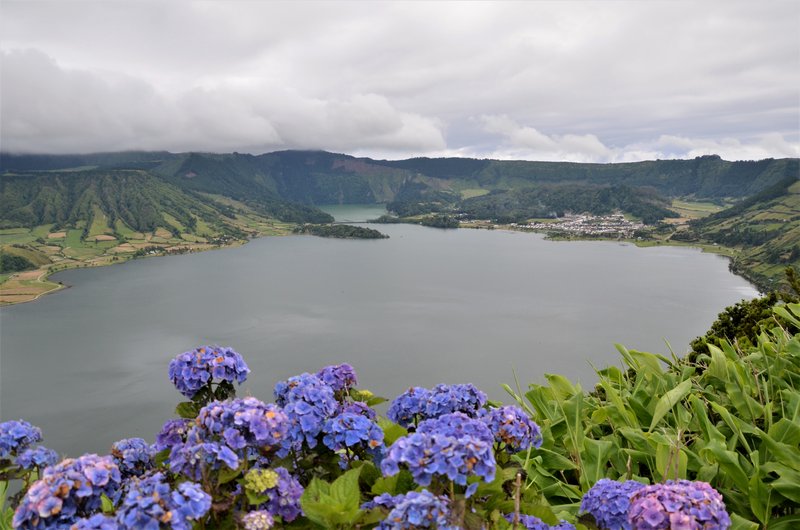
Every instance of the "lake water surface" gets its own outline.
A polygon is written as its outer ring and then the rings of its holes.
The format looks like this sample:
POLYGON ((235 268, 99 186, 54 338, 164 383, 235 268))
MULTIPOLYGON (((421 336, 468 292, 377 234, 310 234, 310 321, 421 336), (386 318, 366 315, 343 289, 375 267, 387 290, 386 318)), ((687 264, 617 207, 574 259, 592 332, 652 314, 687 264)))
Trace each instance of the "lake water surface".
MULTIPOLYGON (((542 381, 543 373, 562 373, 588 386, 594 383, 593 368, 618 363, 617 342, 633 349, 667 353, 666 339, 677 353, 684 353, 690 340, 705 331, 723 307, 758 294, 746 281, 727 272, 727 260, 689 248, 667 247, 642 248, 611 242, 550 242, 535 234, 479 230, 444 230, 405 225, 376 225, 390 240, 340 240, 301 236, 262 238, 241 247, 190 255, 137 260, 110 267, 67 271, 53 277, 74 287, 34 302, 0 309, 0 415, 3 420, 23 418, 44 429, 45 444, 72 457, 86 451, 107 452, 112 441, 138 435, 152 442, 163 421, 172 417, 174 405, 182 398, 167 379, 167 364, 174 355, 202 344, 228 345, 242 353, 253 372, 240 392, 271 401, 274 382, 333 363, 349 362, 356 367, 362 387, 392 398, 410 385, 431 386, 440 382, 473 382, 495 399, 506 399, 499 384, 512 383, 515 370, 523 384, 542 381)), ((338 219, 365 220, 383 213, 376 207, 337 207, 330 209, 338 219)))

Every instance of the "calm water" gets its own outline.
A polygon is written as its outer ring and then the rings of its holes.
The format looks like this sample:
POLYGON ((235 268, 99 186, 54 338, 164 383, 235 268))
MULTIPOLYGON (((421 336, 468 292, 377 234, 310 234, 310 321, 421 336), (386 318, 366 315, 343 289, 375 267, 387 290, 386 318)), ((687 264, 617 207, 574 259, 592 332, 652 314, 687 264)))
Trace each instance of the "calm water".
MULTIPOLYGON (((175 354, 205 343, 229 345, 244 355, 253 372, 242 391, 269 401, 275 381, 331 363, 348 362, 356 366, 362 386, 392 398, 409 385, 430 386, 440 382, 474 382, 496 399, 505 399, 499 383, 512 383, 514 369, 524 385, 551 371, 593 384, 591 362, 598 367, 617 362, 616 341, 630 348, 667 353, 664 339, 680 354, 692 338, 705 331, 722 307, 757 294, 745 281, 728 273, 726 260, 693 249, 664 247, 646 248, 607 242, 548 242, 539 235, 479 230, 442 230, 404 225, 375 226, 392 237, 387 240, 336 240, 302 236, 263 238, 238 248, 165 258, 138 260, 110 267, 67 271, 55 277, 74 287, 34 302, 0 310, 0 414, 4 420, 23 418, 43 428, 47 445, 72 456, 84 451, 107 452, 113 440, 137 435, 151 440, 181 397, 167 379, 167 364, 175 354)), ((355 221, 376 217, 380 209, 334 208, 337 218, 355 221)))

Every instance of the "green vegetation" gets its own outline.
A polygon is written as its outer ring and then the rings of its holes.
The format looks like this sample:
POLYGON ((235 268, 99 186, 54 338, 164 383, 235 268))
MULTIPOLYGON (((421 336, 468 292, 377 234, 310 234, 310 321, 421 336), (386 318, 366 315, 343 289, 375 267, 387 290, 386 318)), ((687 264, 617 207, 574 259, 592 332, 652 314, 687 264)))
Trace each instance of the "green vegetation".
POLYGON ((349 239, 387 239, 389 236, 370 228, 341 224, 318 225, 306 224, 295 228, 294 233, 303 233, 323 237, 349 239))
POLYGON ((36 267, 33 263, 24 257, 3 252, 4 253, 0 253, 0 273, 9 273, 35 269, 36 267))
POLYGON ((678 241, 712 243, 733 248, 738 251, 731 264, 732 271, 741 274, 766 291, 776 288, 785 268, 789 266, 800 267, 800 184, 795 177, 789 177, 757 194, 729 208, 690 223, 687 230, 677 231, 671 238, 678 241))
POLYGON ((800 304, 788 304, 770 309, 780 321, 790 323, 791 329, 772 324, 763 328, 752 344, 735 343, 721 336, 707 342, 708 352, 684 360, 619 348, 626 370, 612 367, 598 371, 599 383, 590 394, 559 375, 548 375, 546 385, 531 385, 525 394, 506 388, 543 429, 545 443, 540 450, 524 458, 517 457, 527 473, 527 485, 541 491, 551 505, 562 509, 576 506, 584 492, 601 477, 626 478, 650 482, 679 478, 707 481, 722 494, 737 529, 765 528, 787 530, 800 523, 800 339, 791 332, 800 326, 800 304))

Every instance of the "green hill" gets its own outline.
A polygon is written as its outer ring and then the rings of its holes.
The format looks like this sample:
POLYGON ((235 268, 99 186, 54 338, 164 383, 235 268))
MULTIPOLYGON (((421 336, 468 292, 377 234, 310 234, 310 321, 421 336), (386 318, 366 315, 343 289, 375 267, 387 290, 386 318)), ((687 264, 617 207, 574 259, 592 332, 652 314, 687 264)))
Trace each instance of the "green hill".
POLYGON ((745 276, 764 289, 772 287, 775 279, 780 279, 786 266, 800 267, 800 181, 795 177, 789 177, 732 207, 691 223, 690 230, 672 237, 684 241, 706 241, 740 250, 730 266, 732 270, 745 276))

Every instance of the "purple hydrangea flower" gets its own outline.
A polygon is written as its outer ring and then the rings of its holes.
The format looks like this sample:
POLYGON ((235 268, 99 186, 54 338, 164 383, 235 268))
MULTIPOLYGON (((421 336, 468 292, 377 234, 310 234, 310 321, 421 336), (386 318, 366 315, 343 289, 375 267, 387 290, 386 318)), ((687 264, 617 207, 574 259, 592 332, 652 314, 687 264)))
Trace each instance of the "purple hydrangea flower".
POLYGON ((250 512, 243 516, 241 520, 242 526, 245 530, 269 530, 274 524, 273 516, 267 510, 259 510, 250 512))
POLYGON ((223 464, 233 470, 238 468, 240 463, 239 456, 226 445, 214 442, 198 443, 187 443, 173 446, 169 458, 169 468, 174 473, 179 473, 194 480, 202 480, 204 470, 219 470, 223 464))
POLYGON ((487 398, 486 394, 481 391, 471 384, 459 384, 451 385, 439 384, 432 389, 426 403, 424 414, 426 419, 435 418, 442 415, 457 412, 463 413, 471 417, 475 417, 480 409, 486 404, 487 398))
POLYGON ((316 374, 323 382, 333 388, 334 392, 346 392, 357 385, 357 377, 354 368, 348 364, 339 364, 325 367, 316 374))
POLYGON ((153 464, 154 448, 142 438, 131 438, 118 441, 112 445, 111 454, 114 458, 123 476, 123 477, 136 476, 140 476, 152 468, 153 464))
POLYGON ((494 436, 485 423, 479 420, 473 419, 459 411, 454 413, 446 414, 433 419, 425 420, 419 423, 416 432, 419 433, 442 434, 456 438, 473 437, 479 439, 490 446, 494 441, 494 436))
POLYGON ((101 513, 90 516, 90 517, 77 520, 69 530, 118 530, 119 528, 116 519, 101 513))
POLYGON ((361 510, 369 510, 381 507, 390 510, 396 506, 397 502, 397 498, 388 493, 384 493, 373 498, 373 500, 366 502, 361 505, 361 510))
POLYGON ((430 391, 421 387, 411 387, 393 400, 390 404, 387 413, 388 418, 394 422, 406 428, 414 427, 419 417, 424 414, 426 404, 430 391))
POLYGON ((338 404, 334 396, 334 390, 317 376, 307 372, 278 383, 275 388, 274 392, 277 404, 281 406, 289 419, 289 431, 280 454, 284 456, 291 450, 301 451, 304 441, 311 449, 317 445, 317 437, 321 433, 325 421, 333 416, 337 412, 338 404))
POLYGON ((180 393, 189 398, 193 397, 202 388, 213 380, 243 383, 245 381, 250 370, 240 354, 230 348, 215 346, 204 346, 182 353, 175 357, 169 364, 169 377, 180 393))
POLYGON ((157 530, 163 526, 178 530, 191 530, 193 521, 203 518, 211 508, 211 497, 197 484, 190 482, 183 482, 175 489, 171 488, 162 473, 156 473, 143 479, 133 478, 117 514, 117 520, 122 530, 134 529, 157 530))
POLYGON ((633 493, 630 499, 630 506, 628 512, 628 520, 633 530, 702 529, 707 530, 727 530, 732 524, 721 495, 707 483, 684 480, 670 481, 665 483, 646 486, 633 493))
MULTIPOLYGON (((529 515, 520 514, 519 518, 519 522, 522 528, 526 530, 575 530, 575 526, 565 521, 561 521, 558 525, 552 526, 545 523, 537 517, 529 515)), ((505 519, 509 522, 513 522, 514 514, 506 514, 505 519)))
POLYGON ((417 483, 424 486, 429 485, 434 475, 445 476, 459 485, 466 485, 468 476, 478 476, 489 482, 494 479, 496 465, 492 445, 492 436, 485 424, 458 413, 420 424, 420 431, 396 440, 389 448, 385 457, 381 463, 381 469, 384 475, 395 475, 399 470, 399 465, 404 464, 409 470, 417 483))
POLYGON ((172 419, 165 422, 161 430, 156 437, 155 450, 159 452, 173 447, 186 441, 186 436, 189 430, 190 426, 194 425, 194 421, 187 419, 172 419))
POLYGON ((53 450, 40 445, 36 447, 27 449, 20 454, 19 455, 16 460, 16 464, 22 468, 30 470, 36 468, 41 469, 56 464, 59 460, 58 454, 53 450))
POLYGON ((300 504, 300 498, 302 497, 304 490, 298 480, 290 474, 288 470, 282 467, 277 467, 272 470, 278 475, 278 481, 275 486, 264 491, 262 495, 267 496, 268 500, 259 506, 260 509, 264 509, 274 516, 280 516, 284 522, 291 522, 299 516, 303 514, 300 504))
POLYGON ((425 489, 420 492, 410 492, 406 494, 397 496, 393 499, 395 503, 385 520, 376 528, 382 530, 404 530, 430 528, 435 528, 441 530, 458 530, 459 527, 448 522, 449 512, 448 500, 444 497, 435 496, 425 489))
POLYGON ((394 399, 390 405, 387 414, 392 421, 406 428, 412 428, 417 422, 429 419, 434 419, 445 414, 460 412, 472 417, 476 416, 478 412, 486 403, 487 396, 471 384, 462 384, 450 385, 440 384, 429 390, 419 387, 413 387, 394 399))
POLYGON ((16 421, 12 420, 6 422, 0 423, 0 460, 11 460, 14 456, 23 451, 31 445, 42 440, 42 434, 40 429, 23 420, 16 421))
POLYGON ((645 487, 642 483, 630 480, 623 483, 604 478, 598 481, 583 497, 580 509, 582 513, 589 513, 601 527, 611 530, 631 530, 631 526, 628 522, 628 512, 631 496, 637 491, 645 487))
POLYGON ((370 420, 376 420, 377 416, 376 411, 363 402, 358 401, 340 404, 336 414, 339 415, 346 413, 351 413, 363 416, 370 420))
POLYGON ((516 406, 504 406, 486 411, 482 411, 479 416, 481 420, 485 422, 493 434, 496 441, 505 444, 505 451, 513 453, 532 448, 539 448, 543 442, 541 431, 538 425, 530 419, 522 409, 516 406))
POLYGON ((13 526, 20 529, 67 528, 81 518, 89 516, 100 510, 103 494, 112 499, 117 498, 121 482, 121 474, 114 460, 109 456, 100 457, 94 454, 88 454, 75 459, 67 459, 53 466, 45 468, 41 479, 36 481, 27 491, 14 515, 13 526))
POLYGON ((280 408, 272 404, 266 404, 252 396, 223 402, 215 401, 202 408, 197 416, 196 425, 187 437, 190 442, 195 434, 201 441, 224 441, 227 446, 234 450, 240 450, 246 447, 263 449, 279 446, 286 434, 289 424, 287 416, 280 408))
POLYGON ((364 416, 352 413, 343 413, 326 421, 323 428, 324 435, 323 442, 325 446, 334 451, 340 451, 346 448, 353 448, 366 450, 372 452, 378 451, 382 448, 384 435, 382 429, 376 424, 364 416))

